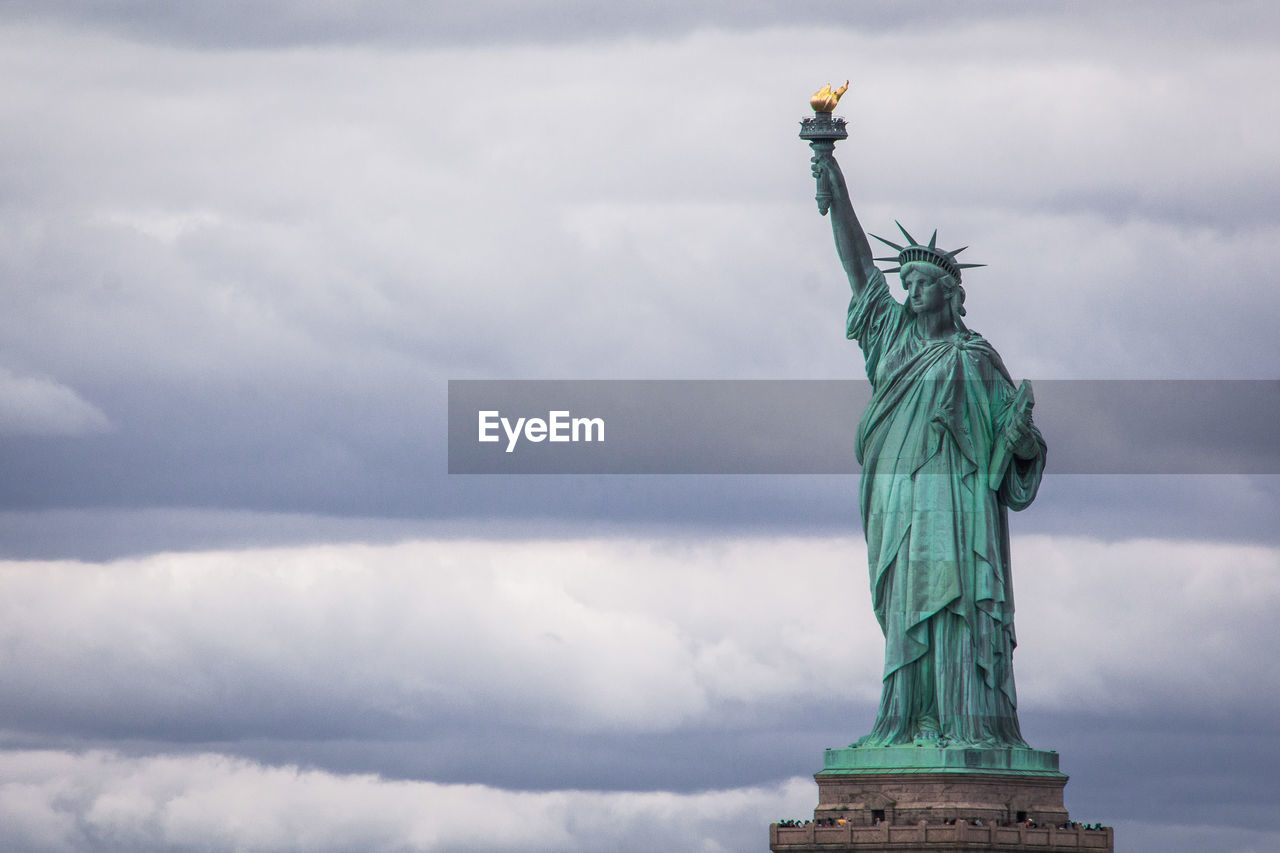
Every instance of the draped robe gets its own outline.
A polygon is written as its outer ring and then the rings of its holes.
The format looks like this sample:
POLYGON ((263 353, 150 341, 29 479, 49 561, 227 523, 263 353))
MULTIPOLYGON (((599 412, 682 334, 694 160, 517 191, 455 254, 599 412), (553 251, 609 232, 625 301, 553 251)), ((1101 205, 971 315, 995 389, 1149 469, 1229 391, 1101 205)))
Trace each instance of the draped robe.
POLYGON ((992 471, 992 457, 1008 447, 1004 431, 1014 416, 1015 388, 998 354, 981 336, 963 329, 941 340, 927 340, 918 332, 913 314, 890 296, 883 274, 877 272, 848 310, 848 336, 862 347, 873 394, 858 428, 857 455, 862 467, 860 507, 868 545, 868 566, 875 613, 886 640, 883 691, 876 724, 860 745, 891 745, 936 736, 944 745, 1025 746, 1017 723, 1012 653, 1016 644, 1007 511, 1025 508, 1035 498, 1044 465, 1045 441, 1033 427, 1037 452, 1031 460, 1012 456, 1004 469, 992 471))

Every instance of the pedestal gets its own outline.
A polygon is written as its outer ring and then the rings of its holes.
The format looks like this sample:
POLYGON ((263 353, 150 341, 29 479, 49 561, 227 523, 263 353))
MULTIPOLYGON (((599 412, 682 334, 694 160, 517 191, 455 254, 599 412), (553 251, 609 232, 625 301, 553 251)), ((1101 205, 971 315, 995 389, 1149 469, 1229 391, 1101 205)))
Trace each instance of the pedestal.
POLYGON ((969 749, 961 747, 897 746, 893 747, 832 749, 824 753, 824 768, 815 775, 820 794, 813 820, 794 825, 773 824, 770 829, 770 849, 775 853, 867 853, 925 851, 940 853, 984 851, 1055 853, 1113 853, 1112 829, 1085 829, 1071 821, 1062 799, 1068 777, 1059 771, 1057 753, 1026 748, 969 749))

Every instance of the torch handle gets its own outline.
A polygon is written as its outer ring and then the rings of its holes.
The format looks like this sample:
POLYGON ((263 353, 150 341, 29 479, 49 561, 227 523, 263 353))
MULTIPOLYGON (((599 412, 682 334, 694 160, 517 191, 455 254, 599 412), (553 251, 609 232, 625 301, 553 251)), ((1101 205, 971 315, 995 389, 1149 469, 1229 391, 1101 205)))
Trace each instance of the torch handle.
MULTIPOLYGON (((816 158, 824 154, 830 154, 834 151, 835 141, 821 140, 810 141, 810 146, 814 153, 816 158)), ((828 214, 832 198, 831 193, 819 189, 815 195, 815 199, 820 214, 824 216, 828 214)), ((822 179, 816 178, 820 188, 822 179)))

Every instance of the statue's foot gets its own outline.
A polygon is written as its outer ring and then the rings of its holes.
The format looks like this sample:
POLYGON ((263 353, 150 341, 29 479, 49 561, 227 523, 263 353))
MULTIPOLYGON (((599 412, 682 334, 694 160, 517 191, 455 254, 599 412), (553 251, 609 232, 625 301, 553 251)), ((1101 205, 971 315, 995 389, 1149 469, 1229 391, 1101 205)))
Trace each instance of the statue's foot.
POLYGON ((941 735, 941 728, 937 720, 932 717, 924 717, 919 720, 917 730, 913 736, 913 742, 917 745, 929 745, 934 746, 938 745, 941 735))

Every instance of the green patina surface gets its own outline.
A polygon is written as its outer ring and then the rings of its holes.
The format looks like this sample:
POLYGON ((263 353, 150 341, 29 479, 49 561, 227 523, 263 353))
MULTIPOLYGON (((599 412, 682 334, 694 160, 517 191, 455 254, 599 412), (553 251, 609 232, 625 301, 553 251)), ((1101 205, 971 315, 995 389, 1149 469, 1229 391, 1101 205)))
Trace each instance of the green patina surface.
POLYGON ((868 546, 869 580, 875 614, 886 640, 882 696, 875 725, 852 749, 833 751, 846 771, 866 767, 1027 770, 1045 771, 1049 754, 1029 749, 1018 727, 1012 658, 1016 644, 1008 514, 1033 502, 1044 472, 1046 444, 1031 418, 1034 399, 1029 384, 1015 385, 994 347, 965 324, 963 270, 971 266, 937 245, 937 233, 924 244, 902 229, 905 245, 880 238, 897 252, 892 258, 874 258, 832 149, 845 127, 819 115, 805 124, 800 135, 811 143, 820 212, 830 214, 836 247, 853 293, 847 315, 847 334, 862 350, 874 394, 858 426, 856 452, 862 469, 860 509, 868 546), (895 261, 908 298, 896 301, 876 260, 895 261))
POLYGON ((898 773, 994 773, 1004 775, 1025 775, 1065 777, 1059 772, 1057 752, 1023 748, 975 748, 926 746, 855 747, 825 750, 822 775, 866 775, 889 772, 898 773))

